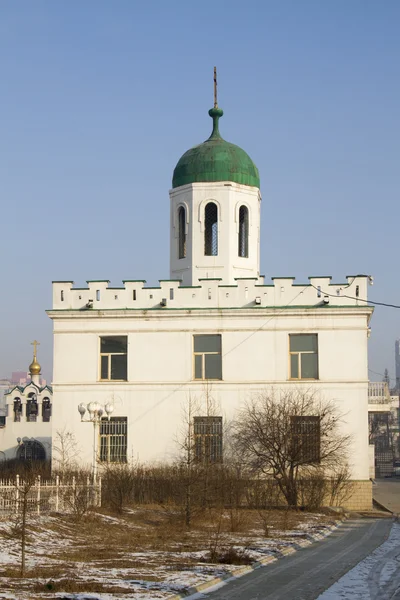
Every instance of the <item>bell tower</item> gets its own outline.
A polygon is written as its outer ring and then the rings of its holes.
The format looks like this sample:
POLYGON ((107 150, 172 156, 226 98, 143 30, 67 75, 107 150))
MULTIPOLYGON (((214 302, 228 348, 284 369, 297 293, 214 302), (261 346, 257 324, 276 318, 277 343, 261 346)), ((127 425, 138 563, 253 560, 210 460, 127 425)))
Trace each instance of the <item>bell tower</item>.
POLYGON ((223 114, 217 103, 216 88, 216 73, 214 69, 214 107, 208 111, 213 121, 212 133, 205 142, 188 150, 180 159, 175 167, 170 195, 170 279, 181 279, 183 285, 191 286, 198 285, 200 279, 217 278, 224 284, 235 284, 235 278, 258 278, 260 273, 260 215, 261 195, 258 169, 244 150, 224 140, 219 133, 219 121, 223 114))

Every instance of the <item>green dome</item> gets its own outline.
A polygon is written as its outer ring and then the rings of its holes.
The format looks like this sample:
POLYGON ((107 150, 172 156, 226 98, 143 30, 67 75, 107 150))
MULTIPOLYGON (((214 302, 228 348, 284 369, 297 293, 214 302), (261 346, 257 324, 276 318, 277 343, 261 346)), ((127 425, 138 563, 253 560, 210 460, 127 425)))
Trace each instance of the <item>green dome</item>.
POLYGON ((185 152, 178 162, 174 170, 172 184, 173 188, 197 182, 206 182, 229 181, 259 188, 260 182, 258 169, 245 151, 239 147, 224 140, 219 133, 218 122, 223 113, 222 109, 216 107, 209 110, 209 114, 213 120, 213 130, 209 139, 185 152))

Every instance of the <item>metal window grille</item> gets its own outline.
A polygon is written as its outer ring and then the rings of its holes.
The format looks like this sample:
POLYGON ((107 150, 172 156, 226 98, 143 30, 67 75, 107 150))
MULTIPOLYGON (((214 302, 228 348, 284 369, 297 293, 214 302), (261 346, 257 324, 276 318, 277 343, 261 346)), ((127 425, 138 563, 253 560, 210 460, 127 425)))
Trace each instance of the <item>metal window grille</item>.
POLYGON ((127 381, 127 336, 109 336, 100 338, 100 380, 114 380, 127 381))
POLYGON ((181 259, 186 257, 186 213, 185 208, 181 206, 178 210, 178 258, 181 259))
POLYGON ((318 334, 289 334, 290 372, 290 379, 319 379, 318 368, 318 334))
POLYGON ((111 463, 116 462, 123 463, 127 462, 127 417, 111 417, 110 420, 103 418, 100 424, 100 461, 111 463))
POLYGON ((216 204, 211 202, 206 205, 205 210, 205 224, 204 251, 206 256, 218 256, 218 209, 216 204))
POLYGON ((221 462, 223 457, 223 442, 222 421, 222 417, 194 417, 194 433, 195 459, 200 462, 221 462))
POLYGON ((249 217, 248 208, 245 206, 241 206, 239 210, 239 225, 238 248, 238 253, 239 257, 248 257, 248 247, 249 225, 249 217))
POLYGON ((291 419, 292 441, 292 459, 299 464, 311 464, 320 462, 320 444, 321 440, 320 423, 320 417, 316 416, 293 416, 291 419))

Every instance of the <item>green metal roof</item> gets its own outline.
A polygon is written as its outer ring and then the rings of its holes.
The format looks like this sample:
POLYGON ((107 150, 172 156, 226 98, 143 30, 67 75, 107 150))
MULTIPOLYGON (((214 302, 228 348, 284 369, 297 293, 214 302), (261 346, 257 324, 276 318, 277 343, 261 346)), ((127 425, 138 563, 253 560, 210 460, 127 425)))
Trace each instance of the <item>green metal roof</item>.
POLYGON ((216 107, 209 110, 209 114, 213 121, 213 129, 211 135, 205 142, 190 149, 181 157, 174 169, 172 187, 175 188, 192 183, 207 182, 228 181, 259 188, 260 182, 258 169, 245 151, 239 147, 222 139, 219 131, 218 122, 223 113, 222 109, 216 107))

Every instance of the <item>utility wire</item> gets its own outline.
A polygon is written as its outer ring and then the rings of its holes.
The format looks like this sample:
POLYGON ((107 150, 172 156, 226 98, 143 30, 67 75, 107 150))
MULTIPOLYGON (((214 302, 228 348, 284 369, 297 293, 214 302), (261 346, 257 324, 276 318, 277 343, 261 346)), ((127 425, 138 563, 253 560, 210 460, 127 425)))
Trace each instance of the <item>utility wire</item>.
MULTIPOLYGON (((259 327, 253 331, 245 338, 221 356, 221 360, 226 356, 235 350, 249 339, 258 332, 262 330, 266 325, 287 308, 297 299, 297 297, 301 295, 308 286, 306 285, 289 303, 281 308, 278 313, 273 315, 268 319, 259 327)), ((134 418, 133 423, 136 423, 153 410, 159 406, 180 390, 190 383, 193 383, 194 379, 190 379, 181 384, 160 400, 155 404, 145 411, 135 419, 134 418)), ((202 380, 196 380, 197 383, 202 380)))
POLYGON ((376 305, 400 309, 400 305, 395 305, 393 304, 380 302, 369 300, 364 299, 347 295, 342 295, 338 296, 337 294, 332 294, 328 292, 322 290, 318 288, 312 284, 310 284, 313 288, 317 290, 321 295, 324 295, 337 298, 337 297, 346 298, 358 301, 376 305))

